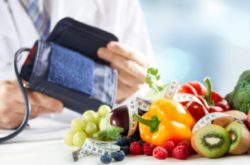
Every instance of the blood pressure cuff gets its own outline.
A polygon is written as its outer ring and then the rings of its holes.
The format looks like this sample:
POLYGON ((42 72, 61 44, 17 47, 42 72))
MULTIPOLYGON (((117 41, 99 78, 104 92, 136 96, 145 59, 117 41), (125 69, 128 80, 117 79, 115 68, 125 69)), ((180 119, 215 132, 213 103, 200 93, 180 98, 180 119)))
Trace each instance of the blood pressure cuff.
POLYGON ((97 53, 98 48, 106 46, 108 42, 118 40, 115 36, 110 33, 104 31, 88 25, 81 23, 69 18, 65 18, 58 23, 46 41, 42 41, 40 40, 35 43, 24 63, 21 69, 21 78, 27 81, 30 89, 36 91, 38 91, 62 101, 64 106, 81 113, 88 109, 97 109, 102 104, 106 104, 112 107, 115 101, 117 82, 117 72, 110 67, 108 63, 98 58, 97 53))

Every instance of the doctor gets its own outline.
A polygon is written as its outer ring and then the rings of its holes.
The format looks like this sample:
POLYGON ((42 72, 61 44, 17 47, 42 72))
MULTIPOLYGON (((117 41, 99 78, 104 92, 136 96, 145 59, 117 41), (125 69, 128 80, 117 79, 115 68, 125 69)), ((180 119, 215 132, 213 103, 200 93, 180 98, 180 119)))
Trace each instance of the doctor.
MULTIPOLYGON (((72 1, 64 0, 0 0, 0 70, 0 128, 10 129, 18 126, 23 119, 24 113, 24 105, 23 98, 20 92, 13 73, 12 64, 13 57, 16 50, 22 47, 31 47, 37 38, 46 36, 53 28, 56 23, 61 19, 65 17, 71 17, 79 21, 101 28, 114 34, 118 37, 120 42, 111 42, 104 48, 100 48, 97 53, 99 57, 110 62, 112 67, 118 70, 119 76, 117 94, 117 103, 122 101, 136 92, 144 82, 146 70, 150 63, 152 52, 146 27, 138 0, 70 0, 72 1)), ((62 111, 63 107, 61 102, 52 98, 36 92, 29 91, 30 100, 32 105, 31 119, 39 115, 45 113, 54 113, 62 111)))

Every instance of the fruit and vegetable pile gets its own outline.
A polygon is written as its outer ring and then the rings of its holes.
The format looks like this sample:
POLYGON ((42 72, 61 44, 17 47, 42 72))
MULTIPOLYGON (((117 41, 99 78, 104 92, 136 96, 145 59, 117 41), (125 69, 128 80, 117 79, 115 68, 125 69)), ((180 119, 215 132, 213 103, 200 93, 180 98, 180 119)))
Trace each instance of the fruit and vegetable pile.
POLYGON ((71 125, 71 130, 64 136, 64 143, 78 149, 72 153, 75 161, 85 156, 92 154, 99 155, 100 162, 107 164, 113 161, 122 161, 126 156, 133 155, 141 155, 152 156, 157 159, 162 160, 170 157, 181 160, 186 159, 192 155, 198 154, 203 157, 212 158, 217 158, 228 154, 233 155, 247 154, 250 150, 250 70, 242 73, 233 91, 224 97, 212 89, 212 85, 209 78, 204 79, 205 87, 202 83, 195 81, 182 84, 174 82, 166 84, 160 81, 160 77, 157 69, 149 68, 146 81, 150 88, 148 94, 143 98, 134 98, 125 105, 112 109, 106 105, 100 106, 98 110, 88 110, 82 115, 82 119, 73 119, 71 125))

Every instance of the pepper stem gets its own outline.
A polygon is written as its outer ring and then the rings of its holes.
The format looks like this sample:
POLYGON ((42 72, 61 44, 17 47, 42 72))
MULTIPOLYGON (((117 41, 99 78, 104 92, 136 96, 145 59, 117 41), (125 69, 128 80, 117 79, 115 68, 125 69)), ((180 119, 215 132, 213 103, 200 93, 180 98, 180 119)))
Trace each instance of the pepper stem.
POLYGON ((212 100, 212 86, 211 81, 209 77, 205 77, 204 80, 205 84, 207 87, 205 98, 205 99, 207 102, 209 106, 214 105, 213 101, 212 100))
POLYGON ((136 114, 133 114, 133 119, 141 123, 150 127, 150 132, 153 133, 157 131, 158 129, 159 124, 160 122, 157 116, 152 116, 151 120, 148 120, 143 118, 136 114))

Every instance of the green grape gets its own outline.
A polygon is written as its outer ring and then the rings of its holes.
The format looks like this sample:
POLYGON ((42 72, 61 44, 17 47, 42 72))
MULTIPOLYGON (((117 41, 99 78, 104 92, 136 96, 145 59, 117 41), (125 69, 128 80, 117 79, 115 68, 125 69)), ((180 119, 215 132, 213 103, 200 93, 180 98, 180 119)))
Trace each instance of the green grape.
POLYGON ((101 131, 106 129, 111 126, 110 121, 111 114, 109 114, 101 118, 100 122, 99 120, 99 126, 98 124, 99 127, 100 132, 101 131))
POLYGON ((102 105, 98 108, 98 112, 97 113, 99 117, 103 117, 110 113, 111 111, 110 107, 107 105, 102 105))
POLYGON ((71 130, 65 134, 64 139, 64 143, 69 146, 73 146, 73 136, 75 135, 76 131, 72 130, 71 130))
POLYGON ((86 124, 85 131, 89 136, 91 136, 98 131, 98 129, 95 123, 91 122, 90 122, 86 124))
POLYGON ((98 122, 96 124, 98 127, 100 123, 103 117, 102 117, 98 115, 98 122))
POLYGON ((96 124, 98 123, 98 115, 96 114, 97 113, 92 110, 89 110, 85 112, 82 117, 82 120, 87 123, 92 122, 96 124))
POLYGON ((77 131, 84 131, 86 124, 83 120, 79 119, 73 119, 71 122, 71 129, 77 131))
POLYGON ((73 137, 73 145, 77 147, 82 147, 83 143, 84 145, 85 140, 87 137, 85 133, 80 131, 79 131, 75 133, 73 137))

